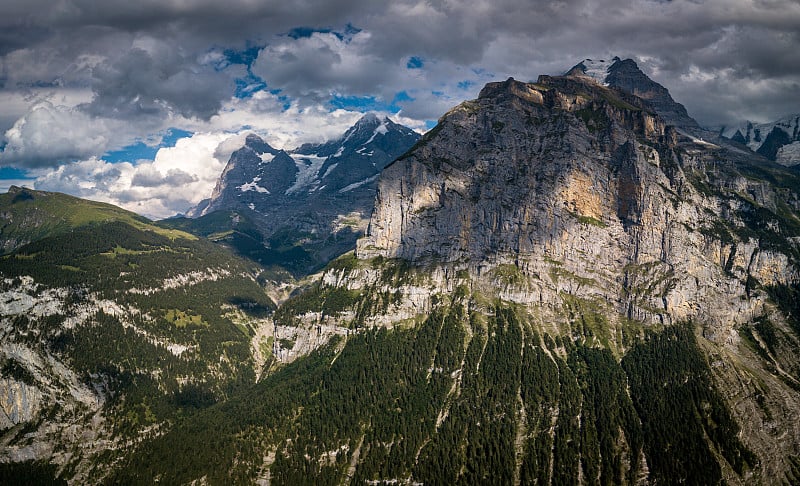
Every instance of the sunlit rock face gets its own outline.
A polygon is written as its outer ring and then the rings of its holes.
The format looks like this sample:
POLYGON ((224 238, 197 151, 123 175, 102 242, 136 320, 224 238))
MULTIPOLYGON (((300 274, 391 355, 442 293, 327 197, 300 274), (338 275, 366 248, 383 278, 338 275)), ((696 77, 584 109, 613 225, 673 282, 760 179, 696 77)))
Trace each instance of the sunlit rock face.
MULTIPOLYGON (((747 203, 704 193, 695 186, 695 172, 718 159, 721 147, 681 135, 640 99, 580 77, 542 78, 534 85, 511 80, 486 86, 477 100, 465 103, 448 113, 418 148, 383 171, 368 236, 358 243, 359 258, 383 257, 462 264, 479 274, 498 264, 513 263, 529 278, 529 293, 517 297, 520 301, 557 303, 563 291, 610 302, 621 314, 662 323, 692 319, 702 320, 717 340, 731 339, 732 327, 762 311, 762 299, 747 297, 746 278, 758 278, 766 284, 784 284, 797 278, 796 270, 786 255, 759 246, 756 238, 744 238, 736 243, 720 241, 712 234, 721 225, 745 225, 735 214, 747 203), (649 294, 632 297, 640 286, 650 286, 649 294), (554 271, 576 278, 550 278, 554 271), (720 214, 730 214, 732 221, 720 222, 720 214)), ((774 204, 778 193, 732 172, 716 183, 736 186, 743 192, 759 192, 764 204, 774 204)), ((735 165, 734 158, 718 164, 735 165)))

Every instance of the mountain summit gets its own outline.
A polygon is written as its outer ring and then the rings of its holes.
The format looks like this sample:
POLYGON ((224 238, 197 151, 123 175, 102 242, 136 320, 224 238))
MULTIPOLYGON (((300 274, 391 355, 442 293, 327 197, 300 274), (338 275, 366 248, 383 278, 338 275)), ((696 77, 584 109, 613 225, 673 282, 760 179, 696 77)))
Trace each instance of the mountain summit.
POLYGON ((356 240, 365 230, 379 173, 386 165, 405 152, 419 139, 419 134, 386 118, 380 118, 373 113, 367 113, 338 139, 319 144, 306 144, 293 151, 276 150, 257 135, 249 134, 242 148, 234 152, 219 179, 211 197, 189 212, 189 217, 210 217, 212 213, 220 211, 235 211, 239 219, 246 218, 256 225, 270 251, 262 259, 262 264, 278 259, 300 270, 314 268, 354 246, 356 240), (289 250, 294 256, 286 256, 289 250))
POLYGON ((566 76, 577 76, 591 79, 605 86, 616 87, 633 94, 642 99, 646 100, 667 123, 681 128, 695 130, 700 128, 696 121, 689 116, 684 106, 674 100, 666 88, 649 78, 631 58, 623 60, 615 56, 611 61, 586 59, 567 71, 566 76))

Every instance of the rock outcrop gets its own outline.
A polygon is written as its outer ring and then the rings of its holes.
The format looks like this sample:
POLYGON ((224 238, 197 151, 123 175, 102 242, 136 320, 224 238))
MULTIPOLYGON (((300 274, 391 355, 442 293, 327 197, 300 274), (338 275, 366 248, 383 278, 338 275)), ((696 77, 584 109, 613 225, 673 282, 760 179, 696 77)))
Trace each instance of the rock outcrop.
MULTIPOLYGON (((385 315, 390 326, 401 321, 390 317, 412 307, 430 312, 440 295, 452 295, 460 286, 528 310, 544 331, 577 339, 596 315, 609 327, 594 333, 590 341, 624 355, 632 321, 652 330, 690 323, 697 331, 727 401, 745 433, 744 442, 761 452, 758 477, 792 477, 792 450, 800 445, 798 380, 800 368, 792 350, 799 344, 795 321, 800 249, 800 178, 721 139, 709 142, 691 135, 691 125, 667 94, 638 79, 624 61, 616 60, 605 85, 582 73, 559 77, 541 76, 535 84, 512 80, 486 85, 477 100, 465 102, 447 113, 413 150, 385 169, 379 182, 376 204, 367 235, 358 242, 356 256, 364 261, 401 259, 433 276, 445 273, 450 277, 428 279, 427 297, 412 304, 401 299, 385 315), (741 377, 758 375, 775 389, 758 399, 781 411, 782 419, 763 411, 754 416, 759 385, 741 377), (766 321, 784 343, 768 353, 757 323, 766 321), (792 438, 778 441, 767 428, 776 419, 792 438)), ((341 285, 357 289, 359 277, 338 276, 341 285)), ((731 474, 727 480, 741 483, 742 477, 731 474)))
POLYGON ((673 99, 669 92, 665 87, 649 78, 632 59, 621 59, 615 56, 611 61, 586 59, 569 70, 565 76, 572 76, 589 77, 606 86, 618 88, 647 101, 650 106, 666 123, 689 131, 697 131, 701 129, 696 121, 689 116, 685 107, 673 99))

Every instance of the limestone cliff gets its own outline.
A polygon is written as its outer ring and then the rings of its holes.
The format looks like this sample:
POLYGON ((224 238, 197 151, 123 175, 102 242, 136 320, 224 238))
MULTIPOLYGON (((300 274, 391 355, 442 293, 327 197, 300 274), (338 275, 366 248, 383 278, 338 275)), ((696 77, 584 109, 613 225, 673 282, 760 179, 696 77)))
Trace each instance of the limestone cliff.
POLYGON ((652 112, 649 105, 634 96, 580 79, 542 77, 536 85, 511 80, 486 86, 477 100, 462 104, 443 117, 438 126, 407 157, 392 164, 383 172, 368 235, 358 243, 359 258, 383 257, 448 263, 469 268, 474 275, 483 275, 500 265, 512 265, 524 276, 529 288, 518 300, 526 304, 560 305, 562 292, 600 300, 620 315, 661 324, 691 320, 704 323, 707 336, 719 342, 736 339, 735 326, 764 313, 764 296, 746 285, 754 280, 764 285, 784 285, 799 279, 793 256, 762 245, 756 233, 726 240, 717 233, 747 226, 743 214, 780 203, 781 191, 749 179, 736 171, 736 156, 711 143, 683 137, 652 112), (730 189, 726 195, 704 194, 706 172, 713 167, 717 172, 713 183, 730 189))
MULTIPOLYGON (((589 341, 623 355, 629 350, 626 336, 690 322, 712 367, 716 382, 742 429, 743 442, 756 451, 761 461, 755 472, 742 475, 725 469, 728 482, 739 483, 773 477, 792 478, 794 452, 800 444, 799 364, 794 351, 798 347, 797 299, 800 222, 800 177, 720 139, 711 141, 695 138, 667 123, 654 105, 632 93, 580 76, 540 77, 536 84, 512 80, 487 85, 476 100, 465 102, 450 111, 408 154, 385 169, 379 182, 376 203, 367 235, 359 241, 356 254, 360 260, 400 259, 427 270, 429 289, 400 300, 381 323, 399 322, 412 308, 425 313, 436 307, 436 295, 450 295, 461 286, 525 309, 542 331, 585 341, 586 326, 599 315, 604 325, 591 330, 589 341), (764 412, 763 405, 780 413, 764 412)), ((364 277, 341 275, 338 284, 357 289, 364 277)))

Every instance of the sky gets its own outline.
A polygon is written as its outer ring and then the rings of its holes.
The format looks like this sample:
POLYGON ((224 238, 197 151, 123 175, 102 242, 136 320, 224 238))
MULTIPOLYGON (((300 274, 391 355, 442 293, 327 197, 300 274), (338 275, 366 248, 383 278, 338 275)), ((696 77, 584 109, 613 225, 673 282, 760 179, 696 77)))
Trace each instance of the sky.
POLYGON ((136 0, 0 0, 0 192, 15 184, 113 203, 157 220, 183 212, 208 196, 232 152, 241 146, 247 133, 257 133, 276 148, 291 149, 304 143, 337 138, 366 111, 376 111, 424 133, 444 112, 464 100, 475 98, 484 83, 511 77, 528 82, 541 74, 561 74, 583 59, 633 58, 653 80, 663 84, 702 126, 713 127, 750 121, 766 122, 800 111, 800 0, 584 0, 562 1, 518 0, 136 0))

